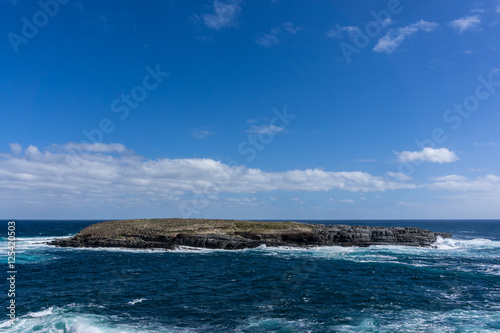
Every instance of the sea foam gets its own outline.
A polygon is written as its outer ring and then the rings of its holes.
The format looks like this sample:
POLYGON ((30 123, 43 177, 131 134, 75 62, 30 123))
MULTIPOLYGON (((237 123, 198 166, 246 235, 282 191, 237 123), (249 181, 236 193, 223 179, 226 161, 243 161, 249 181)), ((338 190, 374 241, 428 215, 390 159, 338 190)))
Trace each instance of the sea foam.
POLYGON ((500 248, 500 241, 493 241, 488 239, 480 238, 473 239, 469 240, 456 239, 452 238, 444 238, 438 236, 437 241, 433 245, 435 248, 443 250, 450 250, 472 248, 500 248))
POLYGON ((29 332, 60 333, 131 333, 142 332, 146 333, 161 332, 168 332, 177 333, 190 331, 175 327, 167 327, 150 323, 120 323, 120 319, 113 316, 100 315, 85 313, 85 307, 70 304, 64 307, 50 307, 46 309, 34 312, 30 312, 20 317, 14 326, 10 326, 10 321, 5 321, 0 323, 0 328, 6 329, 10 332, 22 333, 29 332))

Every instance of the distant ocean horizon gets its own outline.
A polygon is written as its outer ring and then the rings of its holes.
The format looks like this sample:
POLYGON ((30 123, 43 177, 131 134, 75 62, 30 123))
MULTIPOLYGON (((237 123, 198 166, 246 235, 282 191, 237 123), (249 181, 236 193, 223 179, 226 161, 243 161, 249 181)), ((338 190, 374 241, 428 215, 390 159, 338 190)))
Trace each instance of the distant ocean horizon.
MULTIPOLYGON (((52 239, 71 236, 87 226, 104 220, 16 220, 16 324, 10 327, 5 304, 0 325, 0 332, 318 332, 500 332, 500 220, 392 220, 294 220, 307 223, 416 227, 453 234, 453 239, 440 239, 430 248, 397 246, 288 248, 263 247, 236 251, 183 248, 173 251, 152 250, 58 248, 45 244, 52 239)), ((0 237, 1 252, 7 278, 8 220, 1 220, 0 237)), ((8 280, 2 278, 4 291, 9 289, 8 280)))

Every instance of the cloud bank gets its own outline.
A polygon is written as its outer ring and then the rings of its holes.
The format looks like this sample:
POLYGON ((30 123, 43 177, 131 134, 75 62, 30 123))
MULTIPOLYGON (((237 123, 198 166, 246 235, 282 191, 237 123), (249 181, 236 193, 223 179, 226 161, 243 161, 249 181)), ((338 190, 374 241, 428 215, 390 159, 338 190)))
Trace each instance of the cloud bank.
POLYGON ((500 191, 500 177, 491 174, 483 177, 479 177, 473 180, 461 175, 451 175, 435 178, 431 188, 437 190, 461 191, 484 192, 490 192, 498 194, 500 191))
POLYGON ((232 166, 212 159, 202 158, 170 159, 147 159, 136 154, 121 144, 84 144, 71 143, 64 145, 53 145, 43 150, 31 145, 20 152, 20 145, 11 145, 13 152, 0 154, 0 179, 2 204, 7 205, 11 202, 21 202, 26 206, 33 204, 50 207, 55 204, 72 205, 79 204, 93 206, 120 205, 125 204, 142 205, 161 204, 167 202, 178 202, 185 199, 186 194, 209 193, 216 195, 220 193, 251 193, 275 191, 327 191, 335 189, 353 192, 360 191, 380 191, 400 189, 415 188, 414 184, 389 180, 360 171, 338 172, 313 169, 270 172, 244 166, 232 166))

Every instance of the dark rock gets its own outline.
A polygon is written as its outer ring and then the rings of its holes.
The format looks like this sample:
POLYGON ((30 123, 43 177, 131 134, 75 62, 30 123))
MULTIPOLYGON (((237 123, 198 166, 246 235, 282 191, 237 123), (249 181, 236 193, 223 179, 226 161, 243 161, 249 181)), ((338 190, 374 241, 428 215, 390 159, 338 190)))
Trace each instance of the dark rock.
POLYGON ((231 250, 257 247, 261 245, 274 246, 309 247, 314 246, 358 246, 363 247, 373 245, 429 246, 435 242, 438 236, 445 238, 450 238, 452 234, 444 233, 436 233, 428 230, 417 228, 355 226, 340 225, 304 224, 289 222, 264 222, 213 220, 175 220, 155 220, 113 221, 100 223, 84 229, 77 235, 70 238, 53 240, 48 244, 63 247, 114 247, 147 249, 154 248, 174 249, 178 246, 185 246, 215 249, 226 249, 231 250), (168 227, 177 222, 176 229, 161 229, 155 228, 162 223, 168 227), (185 226, 186 232, 178 232, 178 225, 181 221, 185 226), (194 223, 198 229, 192 229, 190 223, 194 223))

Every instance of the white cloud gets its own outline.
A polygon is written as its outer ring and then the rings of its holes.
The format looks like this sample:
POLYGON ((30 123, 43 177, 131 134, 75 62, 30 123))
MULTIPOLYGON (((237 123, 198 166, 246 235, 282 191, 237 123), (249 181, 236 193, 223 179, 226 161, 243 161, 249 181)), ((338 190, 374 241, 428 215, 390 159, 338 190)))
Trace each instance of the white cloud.
POLYGON ((241 204, 248 204, 257 202, 257 198, 255 197, 249 197, 235 198, 231 197, 229 198, 225 198, 226 201, 241 204))
POLYGON ((344 32, 347 33, 350 38, 355 35, 359 35, 362 31, 356 26, 342 26, 336 25, 336 27, 331 29, 326 33, 327 37, 332 38, 342 38, 344 32))
POLYGON ((420 161, 425 161, 433 163, 448 163, 453 162, 459 160, 455 153, 451 151, 446 148, 440 148, 436 149, 427 147, 421 151, 417 151, 411 152, 412 151, 394 152, 397 154, 399 161, 403 162, 420 161))
POLYGON ((266 33, 259 37, 255 38, 256 43, 264 47, 272 47, 278 45, 280 42, 279 36, 282 34, 283 30, 291 34, 295 34, 302 29, 294 25, 290 22, 285 22, 284 24, 278 27, 273 28, 270 33, 266 33))
POLYGON ((433 179, 434 181, 439 182, 444 182, 455 181, 453 182, 460 181, 464 181, 468 178, 460 175, 448 175, 446 176, 438 177, 433 179))
POLYGON ((197 129, 193 131, 193 137, 198 139, 202 139, 210 136, 214 134, 214 133, 208 130, 201 130, 197 129))
POLYGON ((498 145, 494 142, 486 142, 482 143, 475 143, 475 146, 485 147, 486 146, 494 146, 498 145))
POLYGON ((379 160, 375 159, 356 159, 355 162, 367 163, 376 162, 379 160))
POLYGON ((336 202, 341 203, 346 203, 350 204, 354 203, 354 200, 348 199, 343 199, 336 202))
POLYGON ((496 13, 500 13, 500 1, 498 1, 495 9, 496 13))
POLYGON ((481 24, 481 20, 479 15, 475 15, 473 16, 469 16, 460 18, 453 21, 449 23, 449 26, 461 33, 467 30, 475 28, 481 24))
POLYGON ((52 146, 52 149, 55 150, 62 149, 67 152, 76 152, 78 153, 83 152, 106 153, 116 153, 120 154, 130 152, 123 144, 110 143, 112 144, 96 143, 91 144, 85 143, 69 143, 61 146, 57 145, 52 146))
POLYGON ((217 197, 219 193, 251 193, 277 191, 327 191, 335 189, 353 192, 360 191, 379 191, 417 188, 414 184, 395 181, 388 181, 383 177, 357 171, 349 172, 337 172, 314 169, 268 172, 258 169, 241 166, 230 166, 215 160, 200 158, 172 159, 165 158, 155 159, 146 159, 117 144, 90 146, 78 153, 65 151, 67 147, 84 147, 77 144, 70 144, 61 146, 54 145, 42 151, 37 146, 29 146, 22 155, 7 153, 0 153, 0 183, 3 189, 0 193, 0 207, 12 207, 17 204, 19 209, 30 209, 34 207, 49 210, 58 207, 132 207, 164 206, 169 203, 175 205, 193 193, 200 195, 209 191, 211 196, 217 197))
POLYGON ((201 16, 203 21, 206 26, 213 29, 220 30, 227 27, 235 26, 237 22, 237 18, 241 10, 241 5, 240 7, 239 1, 233 1, 226 3, 216 0, 214 0, 213 5, 213 13, 205 14, 201 16))
POLYGON ((12 143, 9 145, 12 152, 14 154, 18 155, 22 153, 22 146, 18 143, 12 143))
POLYGON ((387 172, 387 175, 391 178, 395 180, 402 181, 407 181, 412 180, 412 178, 408 176, 398 172, 399 173, 393 172, 387 172))
POLYGON ((283 28, 288 32, 292 34, 296 34, 297 32, 301 30, 301 28, 294 25, 294 24, 290 22, 286 22, 283 24, 283 28))
POLYGON ((397 29, 393 29, 388 31, 382 38, 378 40, 372 51, 378 52, 387 53, 392 53, 396 51, 408 36, 409 37, 413 35, 420 31, 426 32, 430 32, 436 30, 439 26, 437 23, 421 20, 417 22, 408 26, 397 29))
POLYGON ((438 190, 464 191, 485 192, 491 192, 495 193, 500 194, 500 177, 493 175, 488 175, 471 180, 466 177, 458 175, 450 175, 434 179, 435 182, 430 185, 430 188, 438 190))
POLYGON ((271 47, 279 44, 280 43, 278 35, 281 33, 280 30, 276 30, 274 29, 269 33, 267 33, 260 37, 256 39, 256 43, 261 46, 266 47, 271 47))
MULTIPOLYGON (((362 32, 360 28, 356 26, 341 26, 337 24, 334 28, 331 29, 326 32, 326 36, 330 38, 343 38, 345 32, 348 36, 351 40, 362 34, 362 32)), ((384 28, 391 24, 392 20, 388 18, 387 18, 382 21, 381 27, 384 28)))
POLYGON ((267 125, 255 126, 255 125, 250 127, 250 128, 246 130, 247 133, 262 134, 268 135, 275 134, 279 133, 284 131, 284 128, 273 125, 267 125))
POLYGON ((40 151, 39 151, 38 147, 31 145, 29 145, 27 149, 25 151, 25 155, 31 158, 39 158, 41 155, 40 151))
POLYGON ((418 203, 412 202, 398 201, 397 204, 398 206, 411 207, 418 207, 421 205, 418 203))

